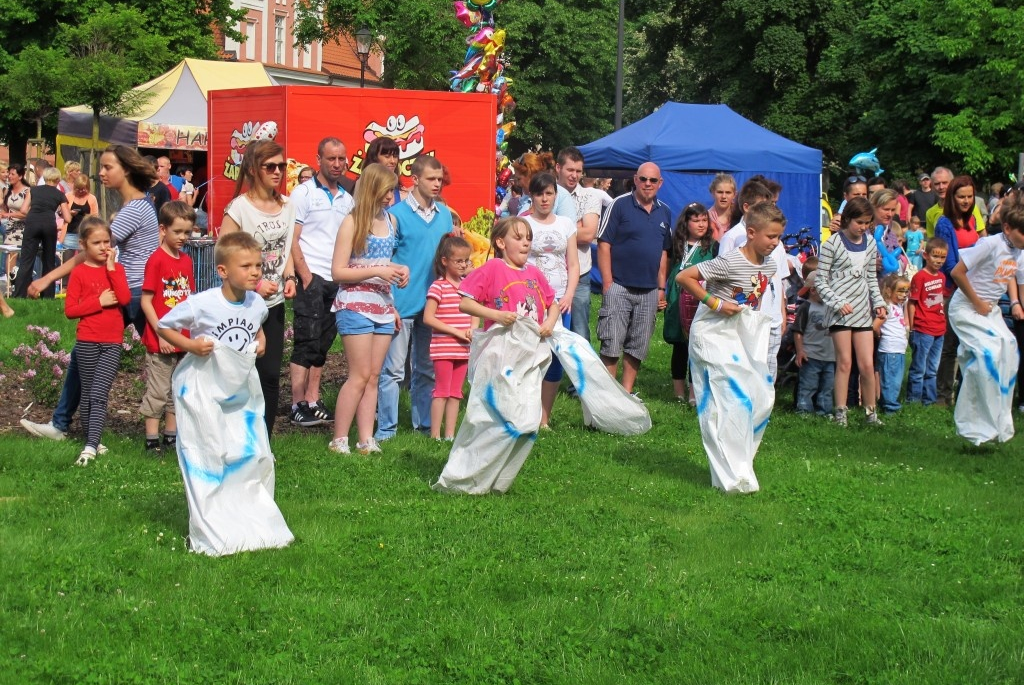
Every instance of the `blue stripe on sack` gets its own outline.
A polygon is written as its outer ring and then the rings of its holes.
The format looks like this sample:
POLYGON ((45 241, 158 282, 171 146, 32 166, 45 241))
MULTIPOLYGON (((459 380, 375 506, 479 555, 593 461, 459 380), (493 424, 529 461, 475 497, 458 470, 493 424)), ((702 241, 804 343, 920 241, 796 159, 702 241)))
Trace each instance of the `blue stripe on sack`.
POLYGON ((708 370, 704 368, 703 375, 703 391, 701 395, 698 399, 697 411, 699 415, 703 415, 707 410, 709 406, 711 397, 711 390, 708 370))
POLYGON ((493 384, 489 383, 484 390, 484 401, 490 412, 498 423, 502 424, 507 434, 513 439, 519 439, 523 434, 514 427, 514 425, 503 416, 497 405, 495 390, 493 384))
POLYGON ((729 377, 728 382, 731 389, 742 406, 752 413, 753 411, 752 399, 748 396, 735 379, 729 377))
POLYGON ((259 438, 256 430, 257 420, 262 421, 261 417, 251 410, 247 410, 244 415, 244 419, 246 427, 246 438, 242 458, 234 462, 226 463, 220 473, 191 464, 188 458, 187 451, 182 447, 181 454, 186 473, 195 478, 220 485, 229 475, 237 471, 257 456, 258 452, 259 438))
POLYGON ((1002 395, 1007 395, 1013 390, 1013 383, 1004 386, 1001 382, 1000 374, 993 355, 991 351, 987 349, 983 351, 985 367, 989 375, 992 377, 1000 391, 1002 395))
POLYGON ((754 426, 753 431, 755 435, 765 430, 770 420, 770 416, 765 418, 762 422, 754 426))

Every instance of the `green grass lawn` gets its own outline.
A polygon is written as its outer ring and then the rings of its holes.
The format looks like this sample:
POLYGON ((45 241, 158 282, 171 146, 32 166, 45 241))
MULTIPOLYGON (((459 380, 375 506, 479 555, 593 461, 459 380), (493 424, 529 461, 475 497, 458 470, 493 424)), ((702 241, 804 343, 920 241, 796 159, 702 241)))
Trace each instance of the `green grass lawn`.
MULTIPOLYGON (((639 384, 655 425, 647 435, 627 439, 583 431, 578 403, 560 396, 549 433, 541 435, 513 488, 505 496, 461 497, 436 494, 428 488, 446 463, 446 447, 404 431, 377 458, 331 455, 324 430, 276 438, 277 500, 297 539, 291 548, 212 559, 186 552, 187 511, 176 461, 143 458, 136 436, 104 436, 111 452, 86 469, 73 468, 78 442, 46 443, 13 434, 0 436, 0 655, 0 683, 985 683, 1024 683, 1024 484, 1021 437, 997 448, 973 449, 955 436, 949 410, 911 408, 868 431, 858 415, 849 431, 791 414, 782 396, 756 461, 761 493, 729 497, 712 489, 694 412, 671 399, 667 344, 656 344, 639 384)), ((19 335, 0 322, 0 353, 5 355, 19 335)))

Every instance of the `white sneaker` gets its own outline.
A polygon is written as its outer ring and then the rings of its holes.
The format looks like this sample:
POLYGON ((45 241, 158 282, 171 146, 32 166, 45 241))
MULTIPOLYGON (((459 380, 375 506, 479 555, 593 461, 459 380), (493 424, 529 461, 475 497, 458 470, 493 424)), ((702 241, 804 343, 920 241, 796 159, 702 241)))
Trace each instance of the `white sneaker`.
POLYGON ((100 443, 96 451, 97 455, 104 455, 108 453, 108 447, 100 443))
POLYGON ((336 453, 343 454, 349 454, 350 450, 348 442, 348 437, 343 437, 332 440, 329 444, 329 450, 336 453))
POLYGON ((96 457, 96 449, 89 447, 85 447, 80 454, 74 465, 85 467, 96 457))
POLYGON ((64 440, 66 436, 65 432, 58 429, 51 422, 43 423, 36 423, 23 418, 20 422, 21 426, 31 434, 37 437, 45 438, 57 441, 64 440))
POLYGON ((365 442, 359 442, 356 447, 357 451, 362 454, 379 453, 383 452, 381 448, 374 438, 370 438, 365 442))

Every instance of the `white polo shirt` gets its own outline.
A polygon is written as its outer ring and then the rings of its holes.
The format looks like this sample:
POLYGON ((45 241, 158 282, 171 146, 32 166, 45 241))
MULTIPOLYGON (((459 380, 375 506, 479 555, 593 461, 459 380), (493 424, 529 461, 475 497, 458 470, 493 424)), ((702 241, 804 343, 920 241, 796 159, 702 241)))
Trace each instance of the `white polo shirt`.
POLYGON ((301 225, 299 245, 310 271, 329 282, 333 280, 331 271, 334 249, 338 231, 343 219, 352 211, 354 204, 352 196, 339 185, 337 194, 332 196, 329 189, 319 183, 319 177, 315 176, 294 189, 290 198, 295 208, 295 223, 301 225))

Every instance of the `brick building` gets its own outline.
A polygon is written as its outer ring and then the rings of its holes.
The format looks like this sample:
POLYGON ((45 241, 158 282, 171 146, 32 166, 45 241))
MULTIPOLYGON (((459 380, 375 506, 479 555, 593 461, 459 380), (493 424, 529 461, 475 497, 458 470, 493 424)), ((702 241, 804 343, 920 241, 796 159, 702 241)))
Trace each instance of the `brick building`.
MULTIPOLYGON (((233 0, 233 5, 247 10, 248 14, 238 27, 247 40, 240 42, 221 36, 221 47, 226 56, 232 56, 239 61, 263 63, 268 73, 281 85, 329 85, 359 87, 360 62, 354 37, 344 35, 330 44, 314 43, 304 50, 294 45, 295 0, 233 0)), ((383 56, 379 53, 370 53, 364 78, 367 87, 378 87, 383 68, 383 56)))

